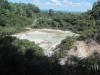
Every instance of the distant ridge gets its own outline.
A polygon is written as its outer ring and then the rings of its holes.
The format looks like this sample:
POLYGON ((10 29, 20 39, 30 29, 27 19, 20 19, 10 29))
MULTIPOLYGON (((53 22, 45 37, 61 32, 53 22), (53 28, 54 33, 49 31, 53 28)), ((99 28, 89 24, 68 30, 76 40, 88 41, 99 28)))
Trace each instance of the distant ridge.
MULTIPOLYGON (((76 14, 80 14, 84 12, 80 12, 70 11, 58 10, 54 10, 55 14, 56 12, 67 13, 76 14)), ((41 9, 41 12, 48 12, 50 10, 48 9, 41 9)))

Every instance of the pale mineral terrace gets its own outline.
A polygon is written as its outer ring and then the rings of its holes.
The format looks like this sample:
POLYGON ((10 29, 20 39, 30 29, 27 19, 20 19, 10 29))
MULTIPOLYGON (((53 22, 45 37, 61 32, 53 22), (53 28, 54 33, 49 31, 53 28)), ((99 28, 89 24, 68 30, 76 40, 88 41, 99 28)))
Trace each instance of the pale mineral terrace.
POLYGON ((51 29, 29 29, 28 31, 19 33, 14 35, 12 35, 20 39, 26 39, 32 42, 34 42, 44 49, 44 53, 45 55, 50 57, 50 55, 51 57, 54 52, 52 51, 56 46, 56 45, 60 44, 62 40, 66 38, 68 36, 72 36, 77 35, 78 37, 78 34, 76 34, 70 31, 55 30, 51 29))

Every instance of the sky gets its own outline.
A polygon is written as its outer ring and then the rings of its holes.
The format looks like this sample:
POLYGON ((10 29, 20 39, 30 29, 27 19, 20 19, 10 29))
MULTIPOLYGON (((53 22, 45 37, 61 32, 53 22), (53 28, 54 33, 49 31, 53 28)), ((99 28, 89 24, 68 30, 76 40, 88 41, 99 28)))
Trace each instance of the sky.
POLYGON ((79 12, 84 12, 91 9, 94 2, 96 2, 96 0, 7 0, 11 2, 16 2, 29 3, 35 4, 37 6, 41 9, 44 10, 53 9, 59 11, 66 11, 79 12))

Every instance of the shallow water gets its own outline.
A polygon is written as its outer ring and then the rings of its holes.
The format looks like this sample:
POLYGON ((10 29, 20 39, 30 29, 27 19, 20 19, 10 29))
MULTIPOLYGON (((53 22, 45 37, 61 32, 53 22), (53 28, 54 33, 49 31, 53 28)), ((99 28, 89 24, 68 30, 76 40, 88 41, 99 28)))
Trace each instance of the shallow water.
POLYGON ((55 47, 56 45, 60 44, 62 40, 66 38, 68 36, 72 36, 76 34, 69 31, 54 30, 52 29, 31 29, 31 30, 24 32, 19 33, 12 36, 15 36, 20 39, 26 39, 30 41, 33 41, 37 44, 44 49, 44 51, 45 55, 50 56, 53 54, 53 51, 52 51, 55 47))

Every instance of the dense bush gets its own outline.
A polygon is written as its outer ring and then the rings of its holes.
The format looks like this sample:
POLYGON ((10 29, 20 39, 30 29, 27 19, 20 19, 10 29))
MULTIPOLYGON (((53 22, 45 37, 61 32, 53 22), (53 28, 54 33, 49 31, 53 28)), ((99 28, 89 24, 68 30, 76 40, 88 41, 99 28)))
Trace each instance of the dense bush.
POLYGON ((40 75, 59 75, 60 71, 57 70, 60 70, 60 65, 59 65, 56 63, 51 61, 50 62, 48 58, 44 56, 43 51, 42 49, 33 43, 28 42, 30 41, 24 40, 19 40, 13 37, 9 36, 3 36, 5 35, 1 36, 0 37, 0 75, 6 75, 4 74, 9 75, 7 74, 14 75, 35 75, 33 74, 40 75))
POLYGON ((9 75, 7 74, 14 75, 35 75, 33 74, 40 75, 67 75, 65 74, 70 75, 85 75, 83 74, 88 75, 99 75, 100 69, 100 61, 99 61, 100 59, 98 55, 98 54, 95 53, 94 55, 88 58, 84 59, 76 58, 74 57, 70 58, 71 61, 76 63, 71 65, 66 62, 66 63, 67 64, 62 66, 57 63, 58 62, 57 59, 55 60, 45 57, 42 54, 41 56, 41 51, 39 50, 43 50, 42 49, 38 47, 38 46, 33 43, 29 43, 26 39, 26 41, 16 39, 16 38, 8 36, 1 36, 0 39, 0 75, 9 75), (39 51, 38 53, 36 52, 39 51))
MULTIPOLYGON (((39 8, 34 5, 30 4, 18 3, 11 3, 6 0, 0 0, 0 75, 43 75, 100 75, 100 55, 99 55, 96 53, 92 56, 82 60, 82 59, 74 57, 75 58, 71 57, 70 60, 73 62, 75 62, 75 64, 69 65, 67 61, 66 63, 67 64, 62 66, 58 64, 58 59, 54 58, 54 59, 49 58, 44 56, 42 48, 38 47, 34 42, 30 42, 27 40, 20 40, 10 36, 7 36, 17 31, 21 31, 20 30, 28 25, 34 25, 33 27, 38 28, 53 28, 66 30, 70 30, 74 32, 78 33, 81 35, 78 40, 86 40, 87 38, 91 38, 96 40, 96 41, 100 43, 100 30, 99 32, 100 25, 99 27, 100 21, 99 22, 100 16, 100 1, 94 4, 93 9, 85 13, 78 14, 64 13, 59 12, 55 12, 51 9, 50 8, 49 13, 45 12, 40 12, 39 8), (32 24, 32 20, 33 20, 34 23, 32 24)), ((76 38, 68 37, 62 41, 60 45, 58 45, 56 50, 58 50, 56 53, 56 57, 62 57, 66 56, 66 52, 71 48, 75 39, 76 38)))
POLYGON ((75 37, 74 36, 72 37, 68 37, 65 39, 56 47, 54 56, 56 56, 58 58, 62 58, 67 56, 67 52, 72 48, 75 41, 75 37))
POLYGON ((6 0, 0 0, 0 32, 5 32, 6 30, 8 32, 9 31, 13 33, 14 32, 20 31, 20 29, 24 27, 24 26, 31 25, 33 22, 33 17, 34 19, 33 15, 39 13, 40 11, 40 9, 34 5, 32 4, 17 3, 11 3, 6 0), (15 30, 13 31, 9 30, 12 28, 15 30), (8 31, 5 29, 8 28, 9 28, 8 31), (17 29, 18 27, 19 29, 18 31, 17 29), (3 31, 2 29, 3 27, 3 31))

